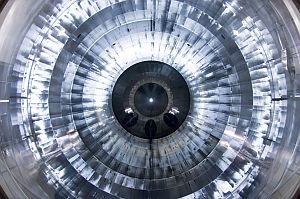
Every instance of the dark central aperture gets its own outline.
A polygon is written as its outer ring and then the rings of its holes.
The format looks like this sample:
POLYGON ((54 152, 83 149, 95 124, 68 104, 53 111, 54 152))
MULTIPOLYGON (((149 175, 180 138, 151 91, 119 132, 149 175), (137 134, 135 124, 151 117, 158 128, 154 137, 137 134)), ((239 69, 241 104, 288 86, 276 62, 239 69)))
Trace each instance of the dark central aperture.
POLYGON ((190 106, 190 95, 188 86, 185 80, 182 76, 176 69, 165 63, 154 61, 145 61, 134 64, 124 71, 117 80, 112 93, 112 110, 120 125, 128 132, 135 136, 151 140, 161 138, 169 135, 176 131, 184 122, 189 112, 190 106))
POLYGON ((134 99, 134 104, 137 110, 143 115, 149 117, 154 117, 159 115, 163 113, 165 110, 168 104, 168 96, 164 88, 161 86, 155 83, 147 83, 139 87, 135 94, 134 99))

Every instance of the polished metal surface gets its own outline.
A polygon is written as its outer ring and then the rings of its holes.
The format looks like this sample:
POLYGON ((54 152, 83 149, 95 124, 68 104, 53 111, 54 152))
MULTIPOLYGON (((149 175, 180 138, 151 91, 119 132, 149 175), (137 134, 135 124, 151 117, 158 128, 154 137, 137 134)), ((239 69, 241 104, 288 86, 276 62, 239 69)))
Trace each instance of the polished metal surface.
MULTIPOLYGON (((1 12, 0 47, 0 134, 0 185, 10 198, 182 198, 273 198, 282 196, 283 185, 293 179, 293 190, 284 197, 291 197, 300 184, 300 133, 300 35, 287 3, 282 0, 91 0, 11 0, 1 12), (117 121, 111 107, 111 96, 115 82, 128 67, 143 61, 158 61, 169 65, 178 71, 186 81, 190 91, 190 111, 182 126, 170 135, 153 140, 150 148, 147 140, 128 133, 117 121)), ((171 113, 178 111, 174 108, 171 113)))

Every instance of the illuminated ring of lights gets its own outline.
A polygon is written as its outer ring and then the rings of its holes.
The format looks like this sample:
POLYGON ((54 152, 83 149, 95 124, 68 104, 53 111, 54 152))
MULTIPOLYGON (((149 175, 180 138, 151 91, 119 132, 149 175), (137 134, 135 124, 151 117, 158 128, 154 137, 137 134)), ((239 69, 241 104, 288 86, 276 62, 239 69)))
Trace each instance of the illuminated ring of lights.
POLYGON ((148 79, 144 79, 138 82, 131 90, 129 96, 129 106, 133 108, 133 111, 139 113, 141 120, 145 121, 150 119, 151 118, 154 120, 160 120, 157 118, 162 118, 164 113, 165 113, 168 111, 169 111, 173 104, 173 96, 171 91, 169 87, 166 83, 161 80, 150 78, 148 79), (148 117, 141 114, 135 106, 134 100, 134 96, 139 87, 148 83, 155 83, 162 87, 166 91, 168 98, 168 102, 167 106, 163 112, 158 115, 154 117, 148 117))

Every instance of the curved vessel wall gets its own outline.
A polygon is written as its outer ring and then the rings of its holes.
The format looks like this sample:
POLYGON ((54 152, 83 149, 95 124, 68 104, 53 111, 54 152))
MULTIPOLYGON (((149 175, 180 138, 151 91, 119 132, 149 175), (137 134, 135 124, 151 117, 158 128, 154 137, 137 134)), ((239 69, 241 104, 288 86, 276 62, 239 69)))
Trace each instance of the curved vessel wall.
MULTIPOLYGON (((14 46, 15 55, 0 54, 11 62, 3 65, 1 83, 1 160, 7 180, 3 183, 12 197, 47 198, 202 198, 267 198, 297 171, 298 161, 299 91, 299 35, 282 1, 209 0, 205 1, 179 0, 166 0, 162 1, 140 0, 105 1, 101 0, 54 0, 39 2, 39 10, 30 15, 32 20, 18 22, 23 30, 14 35, 19 44, 14 46), (114 84, 120 75, 131 66, 142 61, 157 61, 170 65, 182 75, 190 90, 190 110, 183 124, 173 134, 153 140, 150 147, 148 140, 129 133, 119 124, 112 110, 111 99, 114 84), (12 190, 13 185, 18 187, 12 190)), ((13 44, 11 40, 2 41, 2 46, 13 44)), ((20 6, 16 3, 11 6, 20 6)))

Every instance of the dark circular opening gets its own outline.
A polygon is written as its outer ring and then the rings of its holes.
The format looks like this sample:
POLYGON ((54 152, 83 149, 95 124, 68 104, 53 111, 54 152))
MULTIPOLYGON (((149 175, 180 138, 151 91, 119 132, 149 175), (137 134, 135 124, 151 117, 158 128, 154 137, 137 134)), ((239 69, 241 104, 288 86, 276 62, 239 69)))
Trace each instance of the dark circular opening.
POLYGON ((139 112, 140 113, 145 116, 150 117, 158 116, 164 112, 168 104, 168 96, 164 88, 161 86, 155 83, 147 83, 139 87, 134 96, 134 105, 139 112))
POLYGON ((188 115, 190 107, 190 95, 188 86, 184 79, 177 70, 165 63, 154 61, 145 61, 133 65, 123 72, 117 80, 112 93, 112 106, 115 117, 124 129, 135 136, 152 140, 170 135, 180 127, 188 115))

